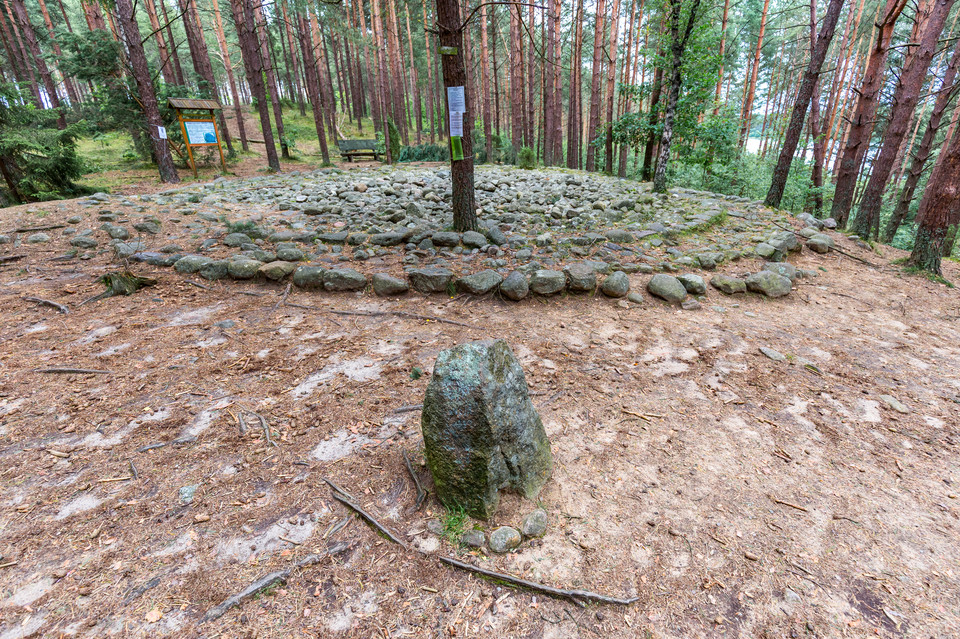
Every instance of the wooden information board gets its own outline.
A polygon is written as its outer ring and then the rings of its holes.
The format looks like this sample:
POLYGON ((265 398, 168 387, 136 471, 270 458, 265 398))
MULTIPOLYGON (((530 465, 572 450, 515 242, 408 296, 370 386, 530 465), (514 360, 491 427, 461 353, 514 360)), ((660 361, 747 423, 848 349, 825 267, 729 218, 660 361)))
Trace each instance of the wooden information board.
POLYGON ((216 100, 169 98, 169 105, 176 110, 188 155, 195 177, 199 177, 192 149, 193 147, 216 146, 220 155, 222 170, 226 173, 225 161, 214 111, 222 108, 216 100))

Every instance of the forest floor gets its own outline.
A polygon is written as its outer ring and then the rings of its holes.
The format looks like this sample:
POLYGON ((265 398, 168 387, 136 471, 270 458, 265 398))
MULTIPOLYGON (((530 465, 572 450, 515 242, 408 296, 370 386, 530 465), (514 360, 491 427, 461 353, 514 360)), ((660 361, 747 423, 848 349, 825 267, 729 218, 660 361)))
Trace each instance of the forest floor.
MULTIPOLYGON (((685 311, 647 297, 642 304, 573 294, 514 303, 492 297, 410 295, 394 299, 285 289, 283 284, 223 281, 195 286, 196 278, 139 265, 136 271, 160 281, 134 295, 78 304, 103 289, 95 278, 117 265, 109 255, 59 261, 65 238, 41 245, 0 246, 0 256, 23 255, 0 270, 0 639, 31 637, 657 637, 960 637, 960 294, 890 263, 904 254, 885 247, 874 253, 835 233, 837 246, 871 265, 840 255, 802 252, 790 261, 821 275, 800 281, 788 297, 773 300, 752 294, 729 298, 711 289, 700 310, 685 311), (418 412, 437 352, 468 340, 505 338, 521 361, 554 451, 555 469, 536 504, 508 494, 490 522, 463 522, 430 498, 421 510, 401 453, 406 450, 427 487, 418 412), (506 555, 488 555, 450 542, 457 527, 515 525, 538 504, 548 512, 547 534, 506 555), (484 580, 439 563, 438 555, 454 555, 488 568, 559 587, 639 599, 629 606, 579 605, 484 580), (331 497, 326 477, 345 489, 409 545, 404 549, 380 536, 331 497), (207 612, 268 573, 288 570, 285 580, 209 622, 207 612), (45 298, 70 306, 69 315, 25 299, 45 298), (96 374, 49 374, 53 367, 95 369, 96 374), (435 519, 452 534, 439 537, 427 527, 435 519), (783 353, 782 362, 763 355, 761 347, 783 353), (269 442, 255 412, 269 424, 269 442)), ((2 210, 0 234, 26 224, 58 225, 84 208, 71 202, 2 210)), ((960 267, 947 261, 944 277, 960 280, 960 267)), ((633 288, 640 291, 649 276, 633 274, 633 288)), ((679 237, 681 250, 698 237, 679 237)))

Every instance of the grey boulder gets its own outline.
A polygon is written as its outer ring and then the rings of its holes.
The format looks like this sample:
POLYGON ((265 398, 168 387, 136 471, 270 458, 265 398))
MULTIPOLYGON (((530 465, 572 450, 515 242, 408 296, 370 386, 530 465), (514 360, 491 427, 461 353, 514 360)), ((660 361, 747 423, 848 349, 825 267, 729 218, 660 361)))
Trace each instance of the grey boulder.
POLYGON ((450 507, 461 507, 471 516, 486 520, 496 511, 500 489, 510 489, 530 499, 534 499, 550 475, 552 468, 552 452, 541 420, 530 399, 523 370, 507 343, 502 340, 466 343, 440 352, 424 399, 421 422, 427 462, 433 476, 436 493, 441 502, 450 507))
POLYGON ((650 294, 660 298, 671 303, 680 303, 686 298, 687 290, 678 278, 667 274, 660 273, 653 276, 648 283, 647 289, 650 294))
POLYGON ((768 297, 775 298, 786 296, 791 291, 792 285, 790 279, 771 271, 762 271, 748 276, 745 281, 748 290, 752 292, 760 293, 768 297))

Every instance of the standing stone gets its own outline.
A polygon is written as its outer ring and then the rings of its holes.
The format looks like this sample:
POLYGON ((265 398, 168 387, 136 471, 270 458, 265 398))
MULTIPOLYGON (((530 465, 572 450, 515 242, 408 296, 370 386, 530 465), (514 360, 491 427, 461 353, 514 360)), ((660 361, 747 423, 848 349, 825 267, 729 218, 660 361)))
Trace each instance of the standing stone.
POLYGON ((530 499, 535 497, 551 473, 552 455, 542 422, 529 397, 523 370, 505 340, 467 343, 441 352, 437 359, 431 380, 427 388, 422 411, 422 427, 427 462, 433 475, 437 496, 447 507, 462 507, 471 516, 487 520, 498 506, 500 489, 508 488, 530 499))

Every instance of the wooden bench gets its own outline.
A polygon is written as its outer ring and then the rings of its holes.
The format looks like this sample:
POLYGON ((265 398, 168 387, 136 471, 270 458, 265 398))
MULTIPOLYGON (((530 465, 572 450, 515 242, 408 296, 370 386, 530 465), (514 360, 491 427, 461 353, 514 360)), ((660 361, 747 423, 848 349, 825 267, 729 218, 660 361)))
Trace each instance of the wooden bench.
POLYGON ((341 156, 345 158, 348 162, 352 162, 353 157, 371 157, 378 162, 380 158, 380 153, 377 149, 377 141, 373 139, 347 139, 345 140, 338 140, 337 143, 341 156))

